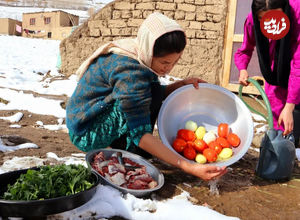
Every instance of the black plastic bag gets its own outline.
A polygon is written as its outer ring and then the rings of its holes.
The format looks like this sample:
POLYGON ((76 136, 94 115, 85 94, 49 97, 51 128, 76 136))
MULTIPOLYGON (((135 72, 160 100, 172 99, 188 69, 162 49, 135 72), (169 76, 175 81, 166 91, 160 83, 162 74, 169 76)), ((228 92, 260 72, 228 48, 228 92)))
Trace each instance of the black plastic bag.
POLYGON ((256 168, 256 175, 262 178, 270 180, 286 180, 290 179, 294 167, 295 155, 295 148, 292 135, 286 136, 288 137, 283 137, 281 130, 270 129, 267 132, 261 142, 259 159, 256 168))

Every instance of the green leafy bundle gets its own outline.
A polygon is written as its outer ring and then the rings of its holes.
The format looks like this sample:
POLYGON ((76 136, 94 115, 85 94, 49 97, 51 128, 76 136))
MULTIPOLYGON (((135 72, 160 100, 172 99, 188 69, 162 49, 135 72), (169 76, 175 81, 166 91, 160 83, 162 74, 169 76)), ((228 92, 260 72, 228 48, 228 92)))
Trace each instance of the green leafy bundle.
POLYGON ((69 165, 61 164, 63 165, 47 166, 43 166, 36 170, 32 169, 27 170, 27 174, 21 174, 20 176, 13 185, 8 184, 7 192, 4 192, 3 199, 8 200, 41 200, 74 194, 88 189, 94 185, 94 181, 91 174, 91 171, 82 165, 69 165))

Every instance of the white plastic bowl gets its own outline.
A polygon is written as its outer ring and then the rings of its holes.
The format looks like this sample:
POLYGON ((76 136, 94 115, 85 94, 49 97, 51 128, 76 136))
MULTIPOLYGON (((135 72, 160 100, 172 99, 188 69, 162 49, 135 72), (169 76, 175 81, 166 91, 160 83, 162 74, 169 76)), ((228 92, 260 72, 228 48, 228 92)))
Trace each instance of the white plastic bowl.
MULTIPOLYGON (((178 130, 184 128, 186 121, 191 120, 195 121, 198 126, 204 126, 207 131, 214 130, 217 134, 217 128, 219 123, 225 123, 229 124, 230 129, 240 137, 241 141, 240 145, 236 148, 232 148, 234 153, 232 157, 226 160, 207 164, 221 166, 228 166, 238 161, 248 150, 252 142, 253 136, 253 123, 251 113, 244 103, 240 99, 240 98, 230 91, 222 87, 216 85, 205 83, 199 83, 199 89, 195 89, 193 85, 186 85, 176 90, 169 95, 163 103, 158 116, 158 129, 161 140, 165 145, 176 153, 172 146, 171 146, 176 136, 178 130)), ((184 157, 179 155, 186 160, 191 161, 184 157)))

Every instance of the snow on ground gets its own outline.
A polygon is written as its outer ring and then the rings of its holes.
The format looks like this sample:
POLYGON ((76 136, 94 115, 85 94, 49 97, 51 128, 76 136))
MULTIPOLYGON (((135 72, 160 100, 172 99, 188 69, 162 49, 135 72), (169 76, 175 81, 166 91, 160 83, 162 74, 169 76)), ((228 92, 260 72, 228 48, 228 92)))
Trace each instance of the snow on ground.
POLYGON ((11 116, 5 117, 0 117, 0 119, 5 120, 7 120, 11 122, 12 123, 18 122, 22 119, 23 115, 23 113, 19 112, 17 112, 17 113, 11 116))
POLYGON ((26 110, 38 114, 53 115, 59 118, 65 118, 65 111, 60 104, 63 101, 40 97, 37 97, 32 94, 27 93, 22 91, 31 91, 39 94, 54 95, 71 95, 76 85, 76 77, 73 76, 66 80, 53 80, 53 78, 59 78, 60 75, 56 66, 59 53, 59 45, 60 41, 36 39, 13 36, 1 36, 0 37, 0 97, 8 102, 8 104, 0 103, 0 110, 26 110))
POLYGON ((189 201, 190 195, 188 192, 184 191, 179 195, 167 200, 160 201, 153 199, 143 199, 137 198, 132 195, 128 194, 124 197, 122 197, 119 191, 109 186, 103 186, 99 185, 97 189, 96 195, 86 204, 72 211, 67 212, 57 216, 69 217, 71 219, 78 219, 80 215, 84 219, 88 219, 92 212, 96 213, 95 218, 108 218, 112 216, 121 216, 127 219, 162 220, 170 219, 174 220, 193 219, 198 218, 203 220, 208 219, 219 220, 217 219, 232 220, 236 220, 239 218, 225 216, 219 213, 214 211, 207 207, 203 206, 194 205, 189 201))
MULTIPOLYGON (((72 76, 68 79, 59 79, 60 75, 56 66, 59 53, 59 47, 60 41, 50 40, 34 39, 12 36, 0 36, 0 99, 8 101, 7 105, 0 102, 0 110, 26 110, 35 114, 53 115, 58 118, 56 125, 46 125, 41 121, 37 121, 36 125, 45 129, 55 130, 66 129, 65 125, 61 123, 65 117, 65 110, 60 106, 61 100, 56 100, 48 98, 33 96, 33 92, 37 94, 46 95, 64 95, 71 96, 76 84, 75 76, 72 76)), ((99 185, 97 193, 90 202, 76 209, 60 214, 60 216, 66 219, 78 219, 79 215, 83 216, 88 216, 91 212, 95 212, 97 218, 107 218, 118 215, 131 219, 192 219, 199 215, 201 219, 237 219, 222 215, 206 207, 194 205, 188 200, 189 196, 187 192, 183 191, 181 195, 164 201, 157 201, 155 198, 146 200, 129 195, 124 197, 115 189, 108 186, 99 185)), ((5 162, 0 168, 0 173, 11 171, 15 169, 27 168, 44 164, 45 160, 54 160, 68 164, 85 164, 84 155, 71 155, 70 157, 60 158, 53 153, 49 152, 46 159, 31 157, 14 158, 5 162)), ((18 13, 10 7, 0 7, 0 17, 6 17, 10 16, 14 19, 21 20, 20 15, 25 12, 41 11, 37 8, 23 8, 17 7, 18 13)), ((0 120, 9 120, 16 129, 20 127, 17 123, 23 118, 19 112, 14 115, 7 117, 1 117, 0 120)), ((28 142, 27 145, 17 146, 11 149, 15 150, 26 147, 37 147, 28 142)), ((170 76, 161 79, 162 84, 170 84, 170 76)), ((4 152, 8 149, 0 142, 0 151, 4 152)), ((69 13, 84 16, 81 11, 71 12, 69 13)), ((260 118, 255 115, 252 117, 258 120, 257 124, 262 123, 260 118)))
MULTIPOLYGON (((76 85, 75 76, 65 80, 44 81, 44 77, 55 77, 60 76, 56 67, 56 62, 58 54, 59 41, 35 39, 31 39, 13 36, 0 36, 0 98, 8 101, 8 104, 0 103, 0 110, 26 110, 30 112, 38 114, 53 115, 58 118, 57 125, 44 125, 42 121, 37 121, 36 124, 42 128, 53 130, 66 129, 62 122, 65 115, 65 111, 60 105, 60 100, 55 100, 41 97, 37 97, 27 92, 34 92, 40 94, 65 95, 70 96, 76 85)), ((218 219, 238 219, 225 216, 215 211, 203 206, 193 205, 188 199, 189 195, 185 192, 180 196, 164 201, 150 200, 146 200, 129 195, 124 198, 119 191, 108 186, 98 185, 97 193, 90 202, 76 209, 60 214, 63 219, 77 219, 81 216, 89 216, 91 211, 95 212, 98 218, 108 218, 116 215, 131 219, 183 219, 183 215, 182 208, 187 211, 184 217, 190 216, 190 219, 195 216, 200 215, 202 219, 218 219), (154 213, 148 207, 154 207, 156 211, 154 213)), ((5 162, 0 168, 0 173, 7 172, 16 169, 22 169, 45 164, 42 159, 34 157, 23 157, 21 158, 14 158, 5 162)), ((50 152, 46 155, 52 159, 70 164, 71 163, 85 163, 84 157, 79 158, 75 156, 71 156, 67 158, 59 158, 54 154, 50 152)), ((15 123, 21 120, 21 116, 18 112, 16 115, 0 118, 3 120, 7 120, 15 123)), ((27 147, 38 147, 33 144, 28 143, 23 145, 12 147, 11 150, 15 150, 27 147)), ((10 150, 0 142, 0 151, 4 152, 10 150)), ((168 84, 169 77, 163 78, 163 83, 168 84)))
POLYGON ((59 53, 59 47, 60 41, 56 40, 48 40, 28 38, 13 36, 8 36, 0 35, 0 85, 2 87, 20 90, 29 90, 42 94, 63 95, 61 94, 71 95, 76 85, 76 81, 75 77, 71 77, 70 80, 60 80, 50 83, 51 78, 59 76, 58 70, 56 66, 59 53))

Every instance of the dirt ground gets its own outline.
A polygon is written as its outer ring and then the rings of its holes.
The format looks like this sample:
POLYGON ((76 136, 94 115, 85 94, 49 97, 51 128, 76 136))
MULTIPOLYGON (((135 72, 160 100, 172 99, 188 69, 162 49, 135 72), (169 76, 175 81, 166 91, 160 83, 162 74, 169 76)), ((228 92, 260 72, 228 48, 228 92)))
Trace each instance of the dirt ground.
MULTIPOLYGON (((229 216, 235 216, 245 220, 260 220, 264 219, 281 220, 293 220, 300 219, 300 163, 296 161, 292 179, 286 182, 275 182, 263 180, 255 176, 254 172, 258 157, 258 153, 250 148, 243 158, 229 168, 229 172, 218 181, 219 195, 213 195, 210 191, 210 187, 208 183, 186 174, 175 168, 163 163, 156 159, 151 160, 155 166, 159 168, 163 173, 165 178, 165 185, 155 194, 158 199, 170 198, 176 194, 180 194, 182 189, 189 192, 191 196, 191 201, 200 205, 206 204, 216 211, 229 216)), ((45 159, 47 152, 54 152, 60 157, 69 156, 73 153, 81 152, 76 147, 72 145, 66 131, 52 131, 40 128, 36 125, 36 121, 43 121, 44 124, 57 124, 57 118, 49 116, 38 115, 23 111, 24 115, 22 119, 18 124, 22 125, 21 129, 9 128, 10 122, 2 120, 0 120, 0 135, 17 135, 27 139, 41 147, 37 149, 27 149, 4 153, 0 152, 0 166, 4 161, 16 156, 37 156, 45 159)), ((0 116, 9 116, 14 114, 19 111, 0 111, 0 116)), ((118 216, 111 219, 120 219, 118 216)), ((196 218, 201 220, 201 215, 196 218)))

